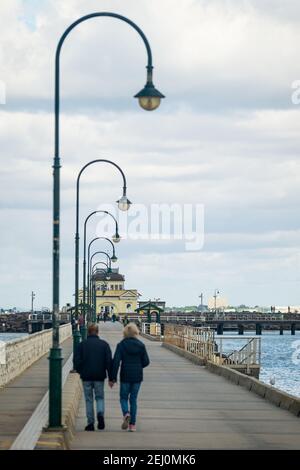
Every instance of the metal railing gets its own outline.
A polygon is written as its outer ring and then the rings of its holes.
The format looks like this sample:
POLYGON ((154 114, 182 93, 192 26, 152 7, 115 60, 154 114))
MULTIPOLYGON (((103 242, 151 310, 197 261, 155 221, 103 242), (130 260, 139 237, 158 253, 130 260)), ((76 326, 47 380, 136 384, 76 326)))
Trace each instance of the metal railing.
POLYGON ((213 362, 219 365, 227 365, 231 367, 245 365, 248 373, 250 371, 250 367, 256 366, 260 367, 261 361, 261 336, 249 337, 243 337, 243 338, 235 336, 215 336, 216 351, 213 358, 213 362), (238 349, 228 352, 228 348, 224 347, 224 343, 229 341, 231 342, 234 341, 246 341, 242 348, 238 349))
MULTIPOLYGON (((51 322, 52 322, 52 314, 50 313, 32 313, 28 314, 28 320, 31 321, 51 322)), ((66 323, 70 322, 70 314, 68 313, 61 313, 60 315, 59 313, 59 318, 60 322, 66 323)))
MULTIPOLYGON (((203 323, 208 322, 213 323, 214 321, 223 322, 236 322, 240 321, 263 322, 268 322, 272 321, 276 322, 285 321, 300 321, 300 314, 280 314, 278 313, 274 314, 246 313, 222 313, 218 312, 217 314, 210 312, 200 313, 182 314, 174 314, 162 313, 160 316, 162 322, 172 323, 203 322, 203 323)), ((146 320, 147 316, 144 314, 139 314, 124 312, 132 322, 137 319, 146 320)), ((153 313, 152 318, 154 319, 155 315, 153 313)))
POLYGON ((214 331, 208 328, 193 327, 189 327, 181 325, 176 325, 166 324, 164 330, 164 341, 167 343, 172 344, 196 355, 204 359, 208 360, 212 360, 214 353, 214 349, 215 345, 214 340, 214 331))
POLYGON ((209 360, 219 365, 226 365, 230 367, 241 366, 245 366, 249 373, 251 366, 260 367, 261 361, 261 337, 223 336, 215 336, 214 330, 208 328, 169 324, 165 324, 164 331, 164 336, 163 340, 167 343, 172 344, 178 347, 196 355, 206 360, 209 360), (226 347, 224 343, 230 341, 246 342, 241 348, 232 350, 226 347))
POLYGON ((161 316, 161 320, 162 319, 166 322, 193 322, 197 320, 200 321, 204 321, 205 319, 205 318, 200 316, 196 318, 197 317, 185 316, 180 315, 178 316, 161 316))
POLYGON ((154 336, 161 336, 161 324, 159 323, 150 323, 144 322, 143 324, 142 322, 141 329, 143 334, 146 334, 154 336))
POLYGON ((161 319, 166 322, 202 322, 206 322, 223 321, 227 322, 234 321, 254 321, 252 322, 261 321, 278 321, 286 319, 283 315, 267 315, 239 314, 219 314, 205 314, 196 316, 178 315, 166 315, 168 316, 161 315, 161 319))

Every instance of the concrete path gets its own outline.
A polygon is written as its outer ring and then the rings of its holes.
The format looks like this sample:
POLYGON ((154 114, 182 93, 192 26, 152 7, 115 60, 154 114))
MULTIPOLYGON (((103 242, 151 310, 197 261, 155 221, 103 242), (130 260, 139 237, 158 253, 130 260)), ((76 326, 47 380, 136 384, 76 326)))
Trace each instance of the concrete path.
MULTIPOLYGON (((286 411, 276 407, 262 398, 218 376, 163 348, 157 343, 141 338, 146 344, 152 364, 145 371, 145 378, 140 393, 136 434, 120 430, 121 418, 117 385, 111 391, 106 383, 106 431, 85 432, 84 428, 86 424, 84 400, 82 398, 77 424, 77 432, 72 443, 72 449, 238 449, 300 449, 300 419, 286 411)), ((100 323, 100 333, 111 345, 113 349, 122 336, 122 328, 120 324, 100 323)))
MULTIPOLYGON (((45 394, 48 388, 49 364, 48 353, 40 359, 16 378, 0 390, 0 450, 9 449, 12 444, 27 422, 45 394)), ((63 350, 64 364, 72 352, 72 339, 70 338, 61 345, 63 350)))

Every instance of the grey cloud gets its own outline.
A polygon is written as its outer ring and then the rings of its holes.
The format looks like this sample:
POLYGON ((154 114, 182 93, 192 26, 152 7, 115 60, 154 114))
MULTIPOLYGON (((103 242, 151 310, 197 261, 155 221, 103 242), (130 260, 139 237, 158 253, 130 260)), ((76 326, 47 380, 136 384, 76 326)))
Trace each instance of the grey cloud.
MULTIPOLYGON (((299 109, 290 102, 290 84, 300 74, 297 53, 290 45, 298 43, 297 3, 285 1, 285 13, 280 19, 280 2, 257 2, 225 2, 213 1, 183 2, 172 8, 172 16, 158 15, 157 3, 115 2, 116 7, 145 27, 152 44, 155 57, 155 83, 168 97, 156 113, 142 113, 132 95, 145 81, 144 50, 130 33, 113 26, 116 37, 107 36, 111 25, 82 29, 65 48, 63 63, 61 134, 62 178, 61 303, 73 300, 74 208, 75 179, 81 166, 93 157, 109 156, 126 170, 130 198, 136 203, 167 202, 205 203, 206 242, 203 250, 197 254, 184 251, 184 242, 133 242, 127 239, 119 245, 120 267, 127 277, 127 286, 140 289, 145 297, 163 297, 171 304, 197 303, 198 290, 203 289, 207 297, 217 285, 233 303, 297 303, 299 209, 299 109), (241 49, 236 49, 225 29, 228 11, 239 26, 247 17, 252 25, 245 37, 239 31, 237 38, 245 39, 241 49), (226 48, 214 41, 211 33, 213 12, 217 26, 224 36, 226 48), (272 33, 273 48, 268 37, 263 44, 264 25, 267 36, 272 33), (178 43, 173 40, 178 23, 183 28, 176 36, 178 43), (204 28, 205 50, 199 40, 204 28), (255 41, 249 41, 251 31, 256 31, 255 41)), ((86 12, 86 4, 79 0, 61 4, 51 1, 39 10, 36 31, 29 31, 9 12, 0 34, 6 49, 2 59, 8 86, 8 103, 2 107, 0 126, 2 165, 0 179, 1 201, 1 304, 26 305, 32 289, 37 290, 37 305, 51 305, 51 224, 53 133, 53 53, 57 39, 70 20, 86 12)), ((120 194, 120 182, 111 170, 99 168, 86 174, 82 182, 81 219, 103 202, 115 201, 120 194)), ((162 14, 172 3, 167 0, 162 3, 162 14)), ((88 231, 91 237, 95 228, 93 223, 88 231)), ((90 4, 98 8, 99 1, 90 4)))

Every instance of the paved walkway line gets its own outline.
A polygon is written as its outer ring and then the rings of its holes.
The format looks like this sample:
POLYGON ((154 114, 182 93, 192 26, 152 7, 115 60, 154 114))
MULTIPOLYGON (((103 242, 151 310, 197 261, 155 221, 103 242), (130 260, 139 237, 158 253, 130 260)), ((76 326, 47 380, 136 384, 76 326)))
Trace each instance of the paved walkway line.
MULTIPOLYGON (((15 440, 9 450, 33 450, 35 447, 38 440, 43 429, 46 425, 48 421, 49 403, 49 391, 47 391, 43 398, 26 424, 18 436, 15 440)), ((72 369, 73 365, 73 354, 71 354, 69 358, 63 367, 62 376, 62 389, 66 382, 69 373, 72 369)))

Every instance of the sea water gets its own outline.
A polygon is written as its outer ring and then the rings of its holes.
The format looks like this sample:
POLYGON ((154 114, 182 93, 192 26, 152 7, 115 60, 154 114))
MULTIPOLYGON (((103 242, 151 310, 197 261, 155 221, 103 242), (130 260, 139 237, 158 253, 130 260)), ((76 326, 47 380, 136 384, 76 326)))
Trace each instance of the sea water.
MULTIPOLYGON (((284 391, 295 396, 300 397, 300 331, 296 331, 294 337, 287 329, 282 336, 278 331, 263 331, 261 337, 261 366, 259 379, 265 383, 270 384, 271 379, 274 383, 274 387, 284 391)), ((225 332, 223 337, 236 335, 238 339, 229 339, 223 341, 223 351, 226 353, 242 348, 246 339, 234 332, 225 332)), ((255 336, 255 332, 251 331, 244 331, 245 336, 255 336)))
POLYGON ((8 342, 9 341, 19 339, 25 336, 28 336, 28 333, 0 333, 0 341, 8 342))

